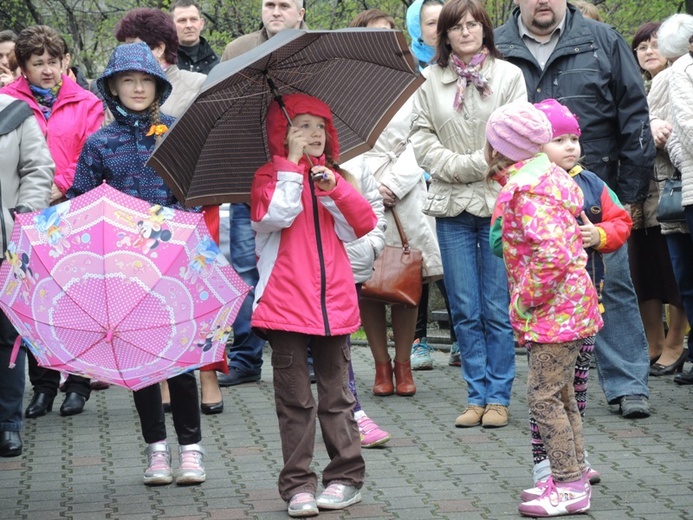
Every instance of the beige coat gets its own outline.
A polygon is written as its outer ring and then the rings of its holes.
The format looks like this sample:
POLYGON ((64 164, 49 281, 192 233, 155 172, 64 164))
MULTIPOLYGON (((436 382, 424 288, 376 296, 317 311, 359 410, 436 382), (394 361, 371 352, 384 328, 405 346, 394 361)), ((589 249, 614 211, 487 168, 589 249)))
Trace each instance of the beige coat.
POLYGON ((196 97, 206 78, 204 74, 179 69, 177 65, 171 65, 165 71, 166 77, 172 85, 172 92, 165 102, 161 107, 161 112, 176 118, 180 118, 196 97))
POLYGON ((487 58, 481 71, 491 86, 492 94, 484 99, 473 85, 468 85, 463 108, 458 112, 454 112, 453 105, 458 76, 450 67, 443 69, 438 64, 426 68, 423 73, 428 79, 418 90, 414 98, 413 118, 411 139, 418 164, 431 174, 432 181, 424 207, 424 213, 436 217, 453 217, 465 211, 480 217, 491 217, 500 185, 485 181, 487 166, 484 158, 485 134, 486 122, 493 111, 498 107, 516 100, 527 100, 525 81, 519 68, 505 61, 487 58))
MULTIPOLYGON (((422 207, 427 193, 423 170, 417 165, 411 145, 407 141, 411 119, 412 101, 410 98, 397 113, 380 136, 372 150, 344 164, 344 168, 350 171, 357 169, 368 169, 373 172, 376 181, 390 189, 397 197, 396 210, 406 236, 412 246, 422 251, 424 265, 422 274, 425 279, 437 279, 442 277, 442 262, 437 242, 434 221, 423 214, 422 207)), ((387 210, 385 214, 387 221, 387 228, 385 238, 387 245, 402 245, 391 211, 387 210)))
MULTIPOLYGON (((687 232, 687 227, 685 223, 659 223, 656 218, 656 211, 660 193, 664 185, 664 180, 672 176, 674 172, 674 167, 666 149, 657 149, 654 168, 654 178, 651 182, 647 198, 644 205, 645 227, 660 225, 662 234, 681 233, 687 232)), ((673 123, 669 108, 669 89, 672 68, 667 68, 656 75, 652 82, 648 98, 648 103, 650 110, 651 119, 658 118, 673 123)), ((677 139, 675 135, 670 138, 671 143, 675 143, 677 139)))
MULTIPOLYGON (((676 61, 670 68, 671 72, 671 78, 669 82, 670 110, 673 126, 673 131, 680 143, 681 161, 678 165, 682 175, 682 202, 684 207, 693 205, 693 57, 688 53, 676 61)), ((673 159, 674 154, 668 144, 667 147, 673 159)))

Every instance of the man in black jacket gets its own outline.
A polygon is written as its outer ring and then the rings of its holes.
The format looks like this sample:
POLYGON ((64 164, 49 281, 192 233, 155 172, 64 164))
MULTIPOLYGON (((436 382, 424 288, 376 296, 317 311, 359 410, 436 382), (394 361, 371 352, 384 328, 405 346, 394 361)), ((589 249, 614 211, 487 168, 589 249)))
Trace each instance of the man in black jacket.
MULTIPOLYGON (((583 17, 577 9, 563 0, 514 0, 520 8, 514 10, 509 20, 495 31, 495 44, 506 59, 523 69, 530 103, 553 98, 568 106, 578 117, 582 132, 581 143, 583 154, 582 164, 600 176, 626 205, 640 202, 646 197, 655 156, 655 150, 649 127, 649 117, 645 91, 636 62, 626 42, 612 27, 583 17)), ((606 276, 603 294, 605 308, 603 329, 598 335, 595 349, 600 383, 609 403, 619 405, 621 414, 630 419, 650 416, 648 380, 649 363, 648 346, 629 270, 627 249, 625 245, 615 252, 605 255, 606 276)))
POLYGON ((177 0, 171 4, 170 9, 173 20, 176 26, 179 43, 178 54, 178 65, 180 69, 208 74, 213 67, 219 63, 219 59, 206 40, 200 35, 204 27, 204 19, 201 14, 200 6, 193 0, 177 0))

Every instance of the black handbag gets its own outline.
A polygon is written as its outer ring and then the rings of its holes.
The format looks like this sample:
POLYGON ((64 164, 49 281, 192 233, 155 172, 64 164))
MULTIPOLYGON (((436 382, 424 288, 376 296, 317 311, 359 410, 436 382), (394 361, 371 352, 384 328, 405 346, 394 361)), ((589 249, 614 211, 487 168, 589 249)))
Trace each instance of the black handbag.
POLYGON ((668 178, 664 181, 664 186, 659 201, 656 217, 659 222, 670 223, 674 223, 685 222, 685 217, 682 202, 682 188, 681 173, 677 168, 672 177, 668 178))

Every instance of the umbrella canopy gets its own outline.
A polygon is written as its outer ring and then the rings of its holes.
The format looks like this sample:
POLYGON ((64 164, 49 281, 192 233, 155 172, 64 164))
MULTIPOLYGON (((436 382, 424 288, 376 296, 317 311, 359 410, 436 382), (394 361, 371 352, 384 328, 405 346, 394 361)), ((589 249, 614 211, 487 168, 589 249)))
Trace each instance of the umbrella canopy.
POLYGON ((203 215, 154 206, 104 184, 84 195, 38 212, 18 215, 5 260, 0 267, 0 306, 42 366, 94 378, 136 390, 188 370, 222 360, 233 320, 249 289, 229 264, 207 232, 203 215))
POLYGON ((229 202, 248 202, 253 175, 257 168, 271 159, 267 145, 265 122, 268 107, 274 95, 267 83, 270 78, 279 94, 306 93, 327 103, 332 110, 340 142, 341 160, 347 160, 371 148, 388 122, 423 81, 402 33, 398 31, 365 29, 346 29, 337 31, 283 30, 260 46, 234 59, 219 64, 211 72, 196 99, 161 141, 148 162, 163 177, 178 199, 188 206, 229 202))

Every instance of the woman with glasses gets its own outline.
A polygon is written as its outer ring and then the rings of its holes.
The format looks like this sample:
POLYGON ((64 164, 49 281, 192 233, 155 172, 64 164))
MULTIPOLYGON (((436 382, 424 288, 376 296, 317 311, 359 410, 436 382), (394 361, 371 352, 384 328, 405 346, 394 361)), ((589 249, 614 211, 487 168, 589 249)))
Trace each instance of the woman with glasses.
POLYGON ((489 244, 490 219, 499 187, 485 181, 487 165, 484 159, 485 127, 490 114, 498 107, 513 101, 527 99, 525 83, 520 69, 502 60, 494 44, 492 24, 480 0, 452 0, 443 7, 438 20, 436 54, 433 64, 422 72, 428 79, 415 94, 411 140, 419 165, 431 175, 432 181, 424 206, 424 213, 434 216, 454 328, 459 344, 462 362, 462 373, 468 385, 467 409, 456 420, 457 427, 501 427, 507 425, 510 394, 515 371, 513 335, 508 316, 509 294, 503 261, 492 253, 489 244))

